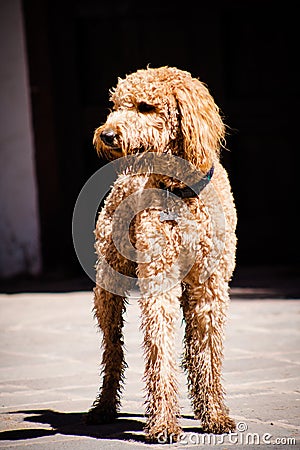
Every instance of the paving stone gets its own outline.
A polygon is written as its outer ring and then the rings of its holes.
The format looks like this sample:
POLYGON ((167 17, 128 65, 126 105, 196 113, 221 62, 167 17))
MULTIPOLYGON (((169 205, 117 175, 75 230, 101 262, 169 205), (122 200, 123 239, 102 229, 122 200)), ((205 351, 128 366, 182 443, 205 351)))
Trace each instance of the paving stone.
MULTIPOLYGON (((136 300, 132 299, 127 309, 125 331, 126 354, 128 365, 120 418, 117 423, 103 426, 86 426, 83 422, 83 416, 92 404, 100 384, 101 337, 92 314, 92 292, 75 292, 77 293, 0 295, 0 383, 2 411, 1 416, 0 448, 38 450, 146 449, 167 448, 162 445, 150 445, 145 443, 143 428, 145 421, 143 404, 144 400, 142 334, 139 328, 139 310, 136 300)), ((188 397, 185 374, 179 369, 178 373, 180 401, 184 434, 180 442, 173 445, 174 448, 191 449, 201 447, 245 449, 250 450, 260 442, 259 449, 300 449, 299 397, 300 365, 300 300, 239 300, 235 297, 230 306, 226 333, 224 375, 224 383, 227 394, 227 403, 240 428, 233 436, 201 435, 201 424, 193 418, 191 407, 188 397)), ((174 357, 180 365, 184 328, 179 319, 176 340, 178 344, 174 357)))

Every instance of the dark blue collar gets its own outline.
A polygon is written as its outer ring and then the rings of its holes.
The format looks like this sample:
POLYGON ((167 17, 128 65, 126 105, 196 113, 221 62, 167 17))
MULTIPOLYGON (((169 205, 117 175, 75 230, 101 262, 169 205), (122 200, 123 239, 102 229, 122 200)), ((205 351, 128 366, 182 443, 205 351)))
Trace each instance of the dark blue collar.
POLYGON ((164 188, 177 196, 183 199, 186 198, 194 198, 198 196, 199 196, 200 192, 205 188, 210 181, 213 175, 214 171, 214 165, 212 165, 212 166, 205 176, 201 178, 198 182, 191 186, 187 186, 183 188, 177 188, 171 189, 166 187, 164 188))

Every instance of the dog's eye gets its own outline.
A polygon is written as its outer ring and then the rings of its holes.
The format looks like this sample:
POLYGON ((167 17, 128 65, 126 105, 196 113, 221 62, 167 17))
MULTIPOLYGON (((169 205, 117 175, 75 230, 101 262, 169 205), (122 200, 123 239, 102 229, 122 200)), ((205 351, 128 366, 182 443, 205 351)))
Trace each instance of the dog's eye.
POLYGON ((155 110, 155 106, 148 104, 145 102, 140 102, 137 106, 138 111, 142 113, 154 112, 153 111, 155 110))

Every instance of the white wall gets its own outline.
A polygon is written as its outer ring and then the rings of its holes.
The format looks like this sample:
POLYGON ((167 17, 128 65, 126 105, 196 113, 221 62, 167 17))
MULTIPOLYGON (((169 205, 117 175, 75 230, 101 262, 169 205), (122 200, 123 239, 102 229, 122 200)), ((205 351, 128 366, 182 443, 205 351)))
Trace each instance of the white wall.
POLYGON ((8 277, 22 273, 37 274, 41 271, 41 260, 36 178, 35 173, 33 135, 31 125, 29 88, 24 32, 21 5, 21 0, 0 0, 0 141, 0 277, 8 277))

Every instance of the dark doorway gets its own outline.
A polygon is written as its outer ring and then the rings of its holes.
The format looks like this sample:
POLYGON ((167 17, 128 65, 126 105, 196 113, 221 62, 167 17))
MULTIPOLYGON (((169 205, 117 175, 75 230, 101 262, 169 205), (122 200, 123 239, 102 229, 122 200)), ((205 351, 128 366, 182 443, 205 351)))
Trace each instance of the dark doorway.
POLYGON ((104 120, 109 108, 108 90, 116 84, 117 78, 149 64, 153 67, 164 65, 176 66, 188 71, 205 82, 224 113, 226 123, 230 126, 227 144, 230 151, 223 153, 223 163, 229 171, 239 215, 238 238, 238 261, 240 265, 277 264, 295 264, 299 259, 299 240, 295 241, 298 231, 295 198, 299 157, 296 119, 299 95, 299 70, 296 66, 298 24, 288 2, 275 7, 272 1, 256 2, 250 1, 188 2, 177 7, 171 2, 153 2, 80 0, 72 1, 23 0, 26 29, 32 99, 41 222, 44 267, 46 271, 57 268, 72 273, 81 272, 72 244, 71 227, 73 207, 83 184, 104 162, 97 157, 92 145, 93 130, 104 120))

